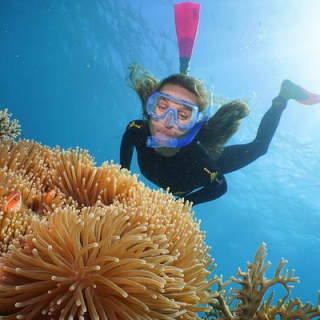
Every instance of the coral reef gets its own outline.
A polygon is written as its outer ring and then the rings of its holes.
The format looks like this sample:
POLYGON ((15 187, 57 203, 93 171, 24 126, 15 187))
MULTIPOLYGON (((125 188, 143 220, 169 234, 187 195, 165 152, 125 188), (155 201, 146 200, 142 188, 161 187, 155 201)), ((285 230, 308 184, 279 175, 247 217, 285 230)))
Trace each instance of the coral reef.
POLYGON ((8 113, 8 109, 2 109, 4 110, 0 110, 0 141, 4 139, 5 138, 14 138, 21 134, 21 130, 20 125, 17 119, 10 120, 12 114, 8 113))
POLYGON ((303 304, 299 298, 287 300, 293 287, 292 284, 299 282, 298 278, 293 276, 295 271, 281 273, 287 261, 282 258, 279 264, 272 279, 267 279, 264 274, 271 264, 270 262, 264 263, 266 255, 266 245, 263 243, 257 251, 255 258, 254 263, 247 263, 248 267, 248 271, 244 272, 239 269, 237 273, 237 277, 232 277, 227 281, 223 283, 222 278, 217 276, 215 279, 218 290, 214 291, 215 297, 215 302, 211 303, 212 310, 205 315, 204 320, 222 319, 225 320, 242 320, 246 319, 259 320, 300 319, 305 320, 320 317, 320 295, 319 293, 318 306, 315 306, 310 303, 303 304), (271 293, 268 298, 264 297, 268 289, 278 284, 284 287, 286 293, 275 305, 271 305, 274 298, 274 292, 271 293), (238 284, 238 288, 232 288, 225 290, 232 283, 238 284))
POLYGON ((1 203, 0 224, 0 319, 150 319, 199 319, 197 313, 211 310, 208 304, 214 294, 209 290, 215 279, 208 280, 212 259, 208 253, 209 249, 204 242, 204 234, 190 212, 191 205, 180 200, 176 201, 172 195, 161 190, 153 191, 147 188, 126 170, 115 164, 106 162, 100 167, 96 167, 92 158, 83 150, 68 150, 52 149, 30 141, 4 139, 0 146, 0 199, 1 203))

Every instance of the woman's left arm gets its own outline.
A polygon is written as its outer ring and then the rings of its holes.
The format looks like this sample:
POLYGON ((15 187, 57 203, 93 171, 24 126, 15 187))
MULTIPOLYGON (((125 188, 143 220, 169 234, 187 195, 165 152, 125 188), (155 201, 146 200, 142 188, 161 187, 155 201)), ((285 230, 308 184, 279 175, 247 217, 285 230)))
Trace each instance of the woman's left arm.
POLYGON ((193 202, 193 206, 202 203, 214 200, 220 197, 227 192, 227 183, 225 178, 223 175, 219 175, 219 177, 212 183, 207 185, 196 191, 190 193, 185 196, 184 195, 184 199, 190 201, 188 202, 193 202))

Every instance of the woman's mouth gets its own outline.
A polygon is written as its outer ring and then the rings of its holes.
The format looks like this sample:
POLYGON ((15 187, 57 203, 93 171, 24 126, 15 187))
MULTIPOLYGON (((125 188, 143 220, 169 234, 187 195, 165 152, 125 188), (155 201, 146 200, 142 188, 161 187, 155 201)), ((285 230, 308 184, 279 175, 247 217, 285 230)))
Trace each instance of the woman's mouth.
POLYGON ((165 140, 169 138, 172 138, 173 136, 165 132, 160 131, 156 131, 154 134, 154 136, 158 138, 160 140, 165 140))
POLYGON ((172 138, 177 138, 182 135, 178 132, 177 131, 175 128, 167 128, 157 121, 151 121, 151 123, 150 130, 152 135, 157 138, 161 141, 166 140, 172 138))

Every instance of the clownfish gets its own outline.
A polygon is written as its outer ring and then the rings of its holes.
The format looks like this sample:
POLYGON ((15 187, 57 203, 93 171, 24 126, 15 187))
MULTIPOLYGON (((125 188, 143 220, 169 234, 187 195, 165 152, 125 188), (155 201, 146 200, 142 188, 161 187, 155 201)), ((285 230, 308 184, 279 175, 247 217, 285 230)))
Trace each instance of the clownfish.
POLYGON ((5 196, 4 195, 4 199, 2 207, 2 211, 6 212, 7 213, 14 213, 20 210, 22 205, 22 198, 20 192, 11 192, 5 196))
POLYGON ((56 191, 53 189, 51 189, 51 190, 44 194, 42 198, 42 201, 47 204, 48 204, 54 199, 56 195, 56 191))

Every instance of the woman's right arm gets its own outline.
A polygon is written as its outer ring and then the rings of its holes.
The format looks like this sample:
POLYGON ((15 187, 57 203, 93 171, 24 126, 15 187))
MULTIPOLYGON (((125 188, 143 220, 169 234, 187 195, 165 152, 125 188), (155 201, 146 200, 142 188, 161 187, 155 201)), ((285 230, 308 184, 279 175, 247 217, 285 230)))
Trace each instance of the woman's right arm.
POLYGON ((130 130, 130 123, 122 137, 121 145, 120 150, 120 163, 121 167, 130 170, 130 168, 134 147, 134 143, 133 130, 130 130))

